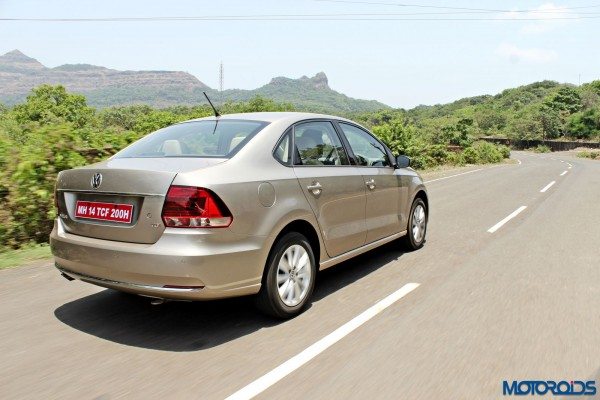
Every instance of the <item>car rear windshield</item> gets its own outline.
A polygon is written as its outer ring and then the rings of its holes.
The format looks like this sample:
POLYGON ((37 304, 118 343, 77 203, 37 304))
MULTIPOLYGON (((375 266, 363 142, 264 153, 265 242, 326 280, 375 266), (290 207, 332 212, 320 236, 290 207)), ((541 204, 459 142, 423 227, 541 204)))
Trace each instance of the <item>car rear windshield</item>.
POLYGON ((207 157, 226 158, 230 157, 238 151, 256 134, 269 123, 261 121, 239 120, 226 120, 214 121, 204 120, 181 123, 164 128, 150 134, 116 154, 114 158, 146 158, 181 157, 207 157))

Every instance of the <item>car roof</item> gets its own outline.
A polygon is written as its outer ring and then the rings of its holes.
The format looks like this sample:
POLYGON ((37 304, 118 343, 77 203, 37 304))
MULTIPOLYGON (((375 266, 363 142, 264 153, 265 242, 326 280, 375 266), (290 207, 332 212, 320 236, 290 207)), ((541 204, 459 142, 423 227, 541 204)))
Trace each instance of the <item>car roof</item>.
MULTIPOLYGON (((219 117, 219 120, 250 120, 270 122, 275 122, 284 121, 292 123, 308 119, 332 119, 353 122, 348 119, 336 116, 315 113, 297 112, 252 112, 250 113, 246 113, 226 114, 219 117)), ((215 120, 215 116, 211 116, 207 117, 195 119, 186 122, 206 120, 215 120)))

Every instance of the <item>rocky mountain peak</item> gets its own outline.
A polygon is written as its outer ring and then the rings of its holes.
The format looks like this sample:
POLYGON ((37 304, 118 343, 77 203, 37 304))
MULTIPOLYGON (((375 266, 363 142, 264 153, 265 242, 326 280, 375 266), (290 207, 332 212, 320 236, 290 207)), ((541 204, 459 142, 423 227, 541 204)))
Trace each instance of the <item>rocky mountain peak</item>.
POLYGON ((23 69, 45 69, 44 65, 35 59, 27 56, 19 50, 15 49, 1 56, 0 57, 0 65, 23 69))
POLYGON ((328 79, 325 73, 323 72, 319 72, 314 76, 310 78, 306 76, 302 76, 299 80, 305 82, 309 84, 313 87, 317 89, 329 89, 328 83, 328 79))
POLYGON ((314 77, 310 78, 311 82, 314 84, 315 88, 329 88, 328 83, 328 79, 325 73, 323 72, 318 72, 314 77))

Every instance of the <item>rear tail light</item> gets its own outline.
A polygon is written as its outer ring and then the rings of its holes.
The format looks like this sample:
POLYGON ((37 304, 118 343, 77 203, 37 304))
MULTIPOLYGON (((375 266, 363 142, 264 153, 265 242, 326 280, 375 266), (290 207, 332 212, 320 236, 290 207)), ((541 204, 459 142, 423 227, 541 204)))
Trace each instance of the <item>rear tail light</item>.
POLYGON ((195 187, 183 186, 171 186, 168 191, 162 212, 162 219, 166 227, 191 228, 228 227, 231 223, 233 219, 231 213, 219 198, 214 193, 207 189, 195 187))

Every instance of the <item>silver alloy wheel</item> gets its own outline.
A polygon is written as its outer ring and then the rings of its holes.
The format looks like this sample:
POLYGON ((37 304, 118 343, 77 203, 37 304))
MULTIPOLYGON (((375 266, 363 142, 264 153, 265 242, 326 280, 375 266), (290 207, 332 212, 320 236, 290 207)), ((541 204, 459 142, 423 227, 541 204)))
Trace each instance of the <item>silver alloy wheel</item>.
POLYGON ((413 238, 416 243, 420 243, 423 239, 425 234, 426 224, 426 217, 425 210, 422 204, 418 204, 413 211, 412 220, 412 232, 413 238))
POLYGON ((287 248, 279 260, 277 272, 277 285, 279 295, 284 304, 290 307, 296 306, 304 300, 310 286, 312 277, 312 267, 309 255, 304 247, 300 245, 294 244, 287 248))

